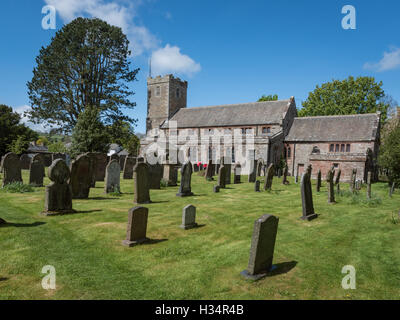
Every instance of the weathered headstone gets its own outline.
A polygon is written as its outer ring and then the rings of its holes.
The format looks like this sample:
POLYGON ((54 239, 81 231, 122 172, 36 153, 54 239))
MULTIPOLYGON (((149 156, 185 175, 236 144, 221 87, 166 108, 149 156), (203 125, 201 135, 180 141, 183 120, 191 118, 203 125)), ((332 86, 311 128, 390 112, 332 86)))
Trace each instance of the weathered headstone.
POLYGON ((132 247, 136 245, 145 243, 150 240, 146 237, 147 230, 148 214, 148 208, 142 207, 136 207, 129 210, 128 219, 127 231, 127 235, 126 239, 122 242, 124 246, 132 247))
POLYGON ((367 199, 371 199, 371 188, 372 172, 370 171, 368 171, 367 176, 367 199))
POLYGON ((336 176, 335 183, 337 190, 338 193, 340 190, 340 181, 341 173, 341 169, 339 169, 336 176))
POLYGON ((181 178, 179 191, 176 195, 180 197, 192 196, 193 194, 191 191, 191 185, 192 169, 192 165, 189 160, 182 166, 181 171, 181 178))
POLYGON ((90 164, 90 158, 86 154, 82 154, 77 157, 71 164, 71 171, 70 184, 71 186, 73 199, 87 199, 89 195, 90 188, 92 183, 92 178, 90 164))
POLYGON ((332 169, 328 171, 328 182, 327 180, 328 187, 328 203, 333 204, 331 203, 335 203, 335 199, 334 182, 334 169, 333 171, 332 169))
POLYGON ((183 208, 182 222, 182 224, 180 227, 185 230, 195 228, 199 225, 195 222, 196 218, 196 207, 193 206, 193 205, 189 205, 183 208))
POLYGON ((100 153, 94 153, 94 155, 96 159, 96 171, 95 173, 96 177, 96 181, 104 181, 105 177, 105 169, 108 163, 108 159, 106 154, 100 153))
POLYGON ((110 161, 106 168, 105 183, 105 187, 104 185, 105 191, 104 189, 105 193, 112 193, 116 191, 120 192, 120 174, 121 168, 120 170, 119 160, 114 159, 110 161))
POLYGON ((159 163, 152 165, 148 165, 149 171, 149 185, 150 189, 155 189, 157 190, 161 188, 161 180, 163 177, 163 166, 160 164, 159 163))
POLYGON ((241 272, 242 277, 258 280, 266 276, 269 272, 273 270, 273 259, 276 237, 278 228, 279 218, 271 215, 265 214, 255 221, 251 244, 249 261, 247 269, 241 272))
POLYGON ((213 173, 214 167, 212 161, 213 160, 210 160, 207 165, 206 172, 205 171, 205 176, 206 180, 211 180, 213 177, 213 173))
POLYGON ((86 155, 89 159, 89 175, 91 178, 91 183, 90 187, 93 188, 95 188, 96 184, 96 171, 97 173, 96 166, 96 153, 90 152, 88 152, 83 155, 86 155))
POLYGON ((8 184, 15 182, 23 182, 21 174, 21 169, 20 160, 18 156, 14 153, 10 152, 11 153, 8 153, 2 158, 1 165, 3 172, 3 182, 2 187, 3 187, 8 184))
POLYGON ((318 171, 317 178, 316 191, 319 192, 320 192, 321 184, 321 170, 319 169, 318 171))
POLYGON ((257 165, 256 170, 257 177, 260 177, 262 173, 262 169, 264 165, 263 161, 262 159, 258 159, 257 162, 256 167, 257 165))
POLYGON ((256 180, 254 184, 254 188, 255 192, 260 192, 260 181, 258 180, 256 180))
POLYGON ((117 160, 119 163, 120 158, 118 154, 116 153, 115 153, 111 155, 109 161, 110 162, 114 160, 117 160))
POLYGON ((34 154, 31 159, 31 162, 36 161, 38 161, 42 162, 43 166, 43 174, 45 177, 45 164, 46 166, 45 156, 42 154, 37 153, 39 154, 34 154))
POLYGON ((225 185, 231 184, 231 170, 232 172, 231 158, 229 157, 223 157, 221 166, 224 166, 225 168, 225 185))
POLYGON ((272 186, 272 185, 274 174, 275 169, 274 164, 270 164, 268 167, 265 177, 264 188, 264 190, 271 190, 272 186))
POLYGON ((29 178, 29 184, 34 186, 37 187, 41 187, 43 186, 44 172, 44 167, 42 162, 37 160, 35 160, 30 163, 29 178))
POLYGON ((70 171, 64 160, 60 159, 56 159, 48 169, 48 176, 52 183, 46 187, 45 200, 45 211, 41 214, 48 215, 54 215, 71 213, 75 212, 72 208, 72 192, 71 187, 68 181, 70 177, 70 171))
POLYGON ((163 178, 167 183, 168 186, 177 186, 177 181, 178 177, 177 168, 172 164, 164 164, 163 174, 163 178))
POLYGON ((218 180, 218 184, 223 190, 226 186, 226 169, 224 165, 223 165, 219 168, 218 180))
POLYGON ((288 165, 285 163, 283 170, 283 175, 282 184, 287 185, 289 184, 289 182, 287 178, 288 174, 288 165))
POLYGON ((193 172, 199 172, 200 169, 197 163, 194 163, 193 166, 193 172))
POLYGON ((134 202, 138 204, 144 204, 149 203, 151 202, 150 197, 149 189, 148 172, 148 165, 142 162, 138 163, 137 163, 133 170, 133 176, 135 189, 134 192, 134 202))
POLYGON ((220 186, 213 186, 213 192, 215 193, 219 193, 220 191, 220 186))
POLYGON ((234 184, 240 184, 241 182, 241 166, 238 162, 234 167, 234 184))
POLYGON ((20 158, 20 163, 22 171, 23 170, 29 170, 31 161, 31 157, 27 154, 22 154, 20 158))
POLYGON ((356 179, 357 169, 353 169, 352 172, 350 182, 350 190, 353 194, 356 190, 356 179))
POLYGON ((137 158, 131 157, 129 156, 125 158, 125 161, 123 169, 123 179, 133 179, 133 169, 137 162, 137 158))
POLYGON ((250 162, 250 171, 248 177, 248 182, 250 183, 254 183, 256 182, 257 174, 257 161, 255 160, 249 160, 250 162))
POLYGON ((301 186, 302 208, 303 214, 301 218, 301 219, 310 221, 311 220, 317 218, 318 215, 316 214, 314 210, 312 194, 311 179, 311 165, 309 165, 306 171, 306 172, 303 173, 301 181, 301 186))

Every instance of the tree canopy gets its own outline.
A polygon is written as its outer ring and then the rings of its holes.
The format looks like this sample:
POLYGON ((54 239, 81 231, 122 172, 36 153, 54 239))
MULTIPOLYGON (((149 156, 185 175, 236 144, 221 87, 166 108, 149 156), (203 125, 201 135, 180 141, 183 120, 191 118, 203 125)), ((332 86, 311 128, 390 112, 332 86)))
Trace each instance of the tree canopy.
POLYGON ((381 137, 381 145, 380 152, 378 160, 380 167, 388 169, 389 174, 389 178, 392 182, 400 183, 400 122, 398 118, 393 118, 383 127, 381 137))
POLYGON ((278 99, 278 95, 276 94, 272 95, 263 95, 258 101, 258 102, 267 101, 277 101, 278 99))
POLYGON ((121 110, 125 108, 132 109, 137 105, 128 98, 135 93, 127 86, 135 80, 139 69, 131 70, 131 63, 129 57, 131 53, 128 48, 129 41, 120 28, 110 25, 99 19, 77 18, 57 32, 48 47, 42 47, 36 59, 36 66, 33 71, 33 79, 27 83, 28 93, 32 108, 27 114, 32 122, 37 123, 45 121, 52 125, 61 127, 64 132, 71 132, 78 120, 79 115, 89 106, 97 108, 102 122, 106 124, 112 124, 117 121, 124 121, 135 124, 136 119, 129 118, 121 110))
POLYGON ((302 103, 303 108, 299 112, 299 117, 310 116, 333 115, 363 114, 368 113, 374 113, 378 111, 382 113, 381 120, 386 122, 388 110, 391 106, 387 101, 385 93, 382 88, 383 82, 377 83, 373 77, 359 77, 356 79, 351 76, 343 81, 335 80, 328 82, 316 87, 314 91, 309 93, 308 99, 302 103))

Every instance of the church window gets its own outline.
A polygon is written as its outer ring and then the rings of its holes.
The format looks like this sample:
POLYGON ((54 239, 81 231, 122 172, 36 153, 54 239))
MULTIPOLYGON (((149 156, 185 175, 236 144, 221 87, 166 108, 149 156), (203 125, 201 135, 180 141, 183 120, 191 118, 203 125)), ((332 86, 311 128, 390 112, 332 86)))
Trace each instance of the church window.
POLYGON ((160 86, 157 86, 155 91, 155 95, 158 96, 160 96, 161 92, 161 90, 160 86))
POLYGON ((340 152, 345 152, 345 144, 341 144, 341 147, 340 152))
POLYGON ((347 144, 346 147, 346 152, 350 152, 350 144, 347 144))
POLYGON ((290 146, 287 150, 287 158, 290 159, 291 157, 291 150, 290 146))
POLYGON ((340 150, 340 146, 341 145, 337 144, 336 143, 335 152, 339 152, 340 150))
POLYGON ((330 144, 329 152, 330 150, 330 152, 334 152, 334 144, 330 144))

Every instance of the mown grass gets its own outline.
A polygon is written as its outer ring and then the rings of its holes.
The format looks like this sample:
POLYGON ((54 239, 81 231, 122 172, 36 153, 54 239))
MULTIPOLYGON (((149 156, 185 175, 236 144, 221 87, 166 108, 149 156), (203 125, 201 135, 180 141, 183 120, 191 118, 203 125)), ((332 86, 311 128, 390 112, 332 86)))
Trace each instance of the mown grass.
MULTIPOLYGON (((146 205, 149 209, 148 238, 161 241, 132 248, 122 247, 121 242, 125 237, 128 210, 133 206, 133 180, 122 180, 121 195, 105 195, 103 191, 104 183, 98 182, 87 200, 74 200, 73 204, 76 214, 52 217, 40 216, 44 203, 44 188, 36 188, 30 193, 14 193, 0 192, 0 216, 9 223, 0 228, 0 299, 400 299, 400 267, 400 224, 396 223, 400 206, 400 195, 398 191, 389 199, 386 183, 373 184, 374 199, 381 199, 372 204, 361 200, 366 197, 366 189, 361 190, 356 201, 348 194, 336 195, 337 204, 328 204, 325 183, 318 194, 313 186, 315 210, 321 216, 310 222, 301 221, 301 202, 299 185, 294 184, 291 178, 289 187, 282 185, 281 180, 275 177, 271 192, 255 193, 253 184, 230 185, 219 193, 212 193, 215 182, 205 181, 204 177, 193 174, 192 187, 195 196, 187 198, 175 197, 179 187, 169 187, 151 191, 152 204, 146 205), (254 282, 243 279, 239 273, 247 267, 253 222, 265 212, 280 217, 274 260, 284 272, 254 282), (182 208, 188 204, 197 206, 197 221, 202 227, 186 231, 180 229, 182 208), (55 266, 57 274, 57 290, 42 290, 41 282, 44 275, 40 272, 45 265, 55 266), (344 265, 353 265, 357 272, 357 290, 344 290, 341 286, 344 265)), ((342 184, 341 190, 348 190, 348 184, 342 184)), ((24 181, 28 180, 27 172, 23 172, 24 181)))

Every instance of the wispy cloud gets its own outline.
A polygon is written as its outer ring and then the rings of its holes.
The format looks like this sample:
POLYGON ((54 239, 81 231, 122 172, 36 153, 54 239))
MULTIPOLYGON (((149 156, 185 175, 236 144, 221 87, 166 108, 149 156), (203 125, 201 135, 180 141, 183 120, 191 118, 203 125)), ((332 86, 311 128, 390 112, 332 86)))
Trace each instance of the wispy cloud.
POLYGON ((388 52, 384 52, 383 57, 379 62, 375 63, 371 63, 369 62, 364 64, 364 68, 370 70, 374 71, 381 72, 392 70, 397 68, 400 67, 400 48, 396 48, 394 47, 388 52))
POLYGON ((193 59, 186 55, 181 53, 180 48, 176 46, 171 46, 168 44, 163 48, 161 48, 153 52, 151 62, 152 60, 152 68, 155 74, 177 73, 190 76, 197 72, 201 70, 200 64, 195 62, 193 59))
POLYGON ((13 110, 21 115, 21 122, 33 130, 41 132, 47 132, 51 129, 49 125, 45 122, 41 122, 40 124, 35 124, 31 122, 30 122, 28 117, 24 116, 24 112, 31 110, 31 107, 27 105, 23 105, 15 108, 13 108, 13 110))

